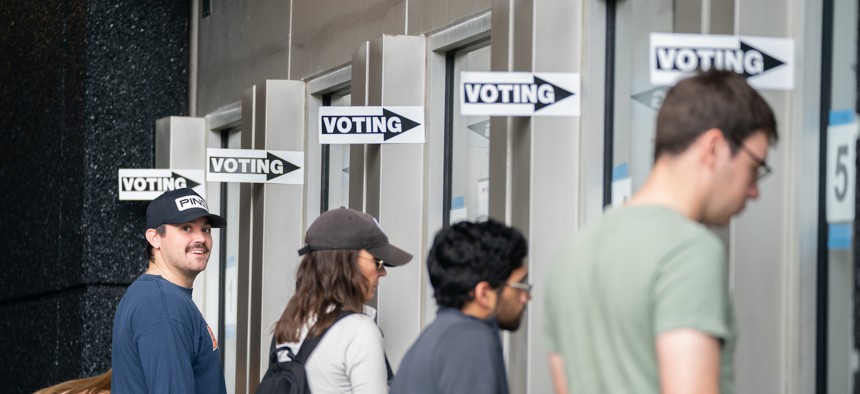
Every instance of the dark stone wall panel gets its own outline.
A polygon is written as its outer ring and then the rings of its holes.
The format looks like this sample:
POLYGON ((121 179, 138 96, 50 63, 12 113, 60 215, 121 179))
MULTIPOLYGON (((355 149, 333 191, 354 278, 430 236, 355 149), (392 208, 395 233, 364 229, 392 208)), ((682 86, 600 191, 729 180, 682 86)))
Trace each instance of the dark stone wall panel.
POLYGON ((5 362, 0 376, 4 393, 31 393, 36 390, 62 381, 100 374, 110 368, 111 329, 115 308, 125 290, 122 286, 103 287, 99 286, 73 290, 19 302, 0 304, 0 332, 4 332, 4 337, 16 339, 0 341, 0 352, 7 355, 9 362, 5 362))
POLYGON ((145 268, 143 228, 146 203, 117 201, 117 169, 122 168, 150 168, 154 160, 154 122, 160 117, 187 114, 188 27, 189 3, 172 1, 96 1, 4 2, 0 7, 0 89, 9 93, 0 98, 0 122, 5 125, 7 138, 0 149, 0 181, 5 192, 0 195, 0 224, 18 229, 15 237, 0 237, 0 248, 7 251, 0 260, 5 269, 0 274, 0 281, 14 285, 0 287, 0 301, 91 283, 131 283, 145 268))
POLYGON ((15 341, 0 341, 0 351, 11 356, 14 362, 5 363, 2 373, 3 386, 15 390, 20 393, 31 393, 37 389, 63 380, 67 377, 76 375, 80 369, 79 361, 59 364, 56 354, 61 351, 70 354, 79 354, 82 340, 80 327, 78 303, 79 295, 69 294, 60 295, 41 299, 0 305, 0 330, 15 341))
POLYGON ((87 283, 131 283, 145 268, 144 250, 145 202, 118 202, 117 181, 117 168, 151 168, 154 162, 154 125, 156 119, 167 116, 187 114, 188 31, 189 1, 125 1, 120 4, 112 0, 94 0, 88 2, 87 61, 88 65, 86 126, 87 132, 84 146, 85 166, 83 211, 87 249, 84 277, 87 283))
POLYGON ((0 1, 0 119, 4 137, 0 142, 0 226, 9 230, 0 240, 0 331, 4 336, 0 349, 9 358, 0 369, 0 392, 28 392, 64 380, 99 374, 110 367, 110 338, 115 307, 126 288, 146 267, 144 249, 145 202, 118 202, 118 168, 150 168, 154 162, 154 122, 161 117, 187 114, 189 2, 170 0, 48 0, 44 1, 0 1))
POLYGON ((0 299, 22 294, 32 294, 66 286, 79 280, 84 247, 80 234, 81 218, 83 163, 85 46, 85 9, 80 1, 63 2, 4 2, 0 7, 0 89, 0 122, 4 129, 4 138, 0 145, 0 179, 4 192, 0 194, 0 225, 16 229, 13 236, 0 237, 0 263, 4 268, 0 273, 0 282, 11 285, 0 286, 0 299))

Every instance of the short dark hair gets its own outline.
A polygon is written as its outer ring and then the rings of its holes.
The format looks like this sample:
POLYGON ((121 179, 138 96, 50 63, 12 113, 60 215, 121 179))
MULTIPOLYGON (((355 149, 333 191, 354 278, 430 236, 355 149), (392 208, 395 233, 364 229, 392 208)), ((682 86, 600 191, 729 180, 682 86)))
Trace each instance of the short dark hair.
POLYGON ((746 82, 745 78, 733 72, 711 70, 680 81, 668 91, 657 116, 654 156, 655 160, 665 154, 675 155, 685 151, 701 134, 712 128, 719 128, 730 143, 733 153, 737 152, 741 143, 756 132, 764 132, 772 145, 778 138, 777 126, 774 114, 771 108, 760 94, 746 82))
POLYGON ((482 222, 460 222, 439 231, 436 235, 428 256, 427 265, 431 283, 434 289, 434 296, 440 308, 449 307, 460 309, 469 301, 474 298, 473 289, 479 282, 486 281, 493 288, 497 288, 510 276, 512 272, 523 264, 523 259, 527 254, 527 243, 521 232, 513 228, 492 220, 482 222))
MULTIPOLYGON (((146 238, 145 237, 146 249, 146 257, 148 261, 153 261, 154 257, 152 252, 153 250, 152 246, 146 238)), ((164 224, 162 224, 155 228, 156 231, 159 236, 164 236, 166 232, 166 228, 164 224)))

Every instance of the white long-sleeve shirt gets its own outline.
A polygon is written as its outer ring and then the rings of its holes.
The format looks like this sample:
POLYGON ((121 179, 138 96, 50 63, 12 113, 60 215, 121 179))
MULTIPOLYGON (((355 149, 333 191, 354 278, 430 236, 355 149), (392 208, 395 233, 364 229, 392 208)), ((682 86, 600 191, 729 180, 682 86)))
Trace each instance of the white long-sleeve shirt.
MULTIPOLYGON (((343 318, 331 327, 307 360, 305 367, 311 391, 316 394, 340 394, 345 393, 362 394, 366 393, 375 394, 388 393, 387 372, 384 355, 382 335, 374 320, 376 312, 373 308, 365 306, 364 313, 356 313, 343 318)), ((297 355, 306 336, 309 325, 315 322, 310 322, 302 328, 300 342, 278 344, 279 347, 286 345, 297 355)), ((280 351, 278 361, 289 361, 286 351, 280 351)))

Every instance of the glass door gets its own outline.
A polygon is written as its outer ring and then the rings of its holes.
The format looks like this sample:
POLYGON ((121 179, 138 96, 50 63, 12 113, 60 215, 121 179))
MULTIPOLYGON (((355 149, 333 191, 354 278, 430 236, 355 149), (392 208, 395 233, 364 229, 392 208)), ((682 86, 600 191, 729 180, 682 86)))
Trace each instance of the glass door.
MULTIPOLYGON (((221 346, 226 386, 231 389, 236 387, 237 365, 237 309, 239 293, 238 285, 239 223, 239 183, 229 182, 221 182, 220 186, 221 198, 221 215, 231 224, 222 229, 220 242, 221 248, 222 263, 220 267, 219 300, 219 340, 221 346)), ((225 149, 239 149, 241 146, 240 131, 237 127, 221 131, 221 147, 225 149)))
POLYGON ((443 214, 444 226, 464 220, 484 220, 488 218, 489 200, 489 143, 490 121, 487 116, 467 116, 459 114, 460 93, 460 74, 464 71, 490 71, 490 50, 489 41, 484 41, 462 49, 452 51, 447 54, 447 68, 448 92, 446 96, 445 149, 445 185, 443 198, 446 205, 443 214))
MULTIPOLYGON (((320 214, 330 209, 349 206, 349 177, 350 155, 350 145, 342 144, 323 144, 321 148, 322 165, 321 170, 322 177, 321 188, 321 197, 320 214)), ((322 106, 349 106, 351 102, 351 95, 347 89, 337 92, 326 94, 322 97, 322 106)))

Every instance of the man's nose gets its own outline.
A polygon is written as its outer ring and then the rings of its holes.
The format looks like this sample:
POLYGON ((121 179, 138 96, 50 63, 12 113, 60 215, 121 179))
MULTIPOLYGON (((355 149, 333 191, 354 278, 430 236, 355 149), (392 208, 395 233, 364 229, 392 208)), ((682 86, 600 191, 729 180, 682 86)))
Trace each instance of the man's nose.
POLYGON ((757 182, 756 182, 751 185, 748 195, 748 198, 754 200, 758 198, 760 194, 759 187, 757 182))
POLYGON ((203 229, 195 229, 192 233, 193 240, 196 242, 205 243, 210 233, 204 232, 203 229))

